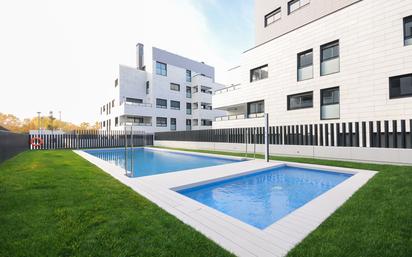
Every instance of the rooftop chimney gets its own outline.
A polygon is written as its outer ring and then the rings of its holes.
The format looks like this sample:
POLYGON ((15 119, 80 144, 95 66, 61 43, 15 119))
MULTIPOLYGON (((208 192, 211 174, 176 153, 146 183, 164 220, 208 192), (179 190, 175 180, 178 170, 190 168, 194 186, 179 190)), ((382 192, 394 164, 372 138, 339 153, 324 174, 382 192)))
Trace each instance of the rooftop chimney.
POLYGON ((136 46, 136 65, 138 70, 145 70, 144 59, 144 45, 142 43, 138 43, 136 46))

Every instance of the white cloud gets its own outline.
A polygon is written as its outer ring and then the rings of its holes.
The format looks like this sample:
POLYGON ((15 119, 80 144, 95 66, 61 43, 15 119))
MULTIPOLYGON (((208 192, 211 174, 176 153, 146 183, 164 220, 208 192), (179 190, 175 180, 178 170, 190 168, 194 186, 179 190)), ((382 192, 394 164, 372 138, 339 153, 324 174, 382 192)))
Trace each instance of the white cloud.
POLYGON ((75 122, 96 120, 99 106, 106 101, 110 94, 113 84, 115 71, 119 63, 129 65, 135 65, 135 43, 142 42, 216 66, 217 80, 224 79, 223 71, 233 64, 222 56, 217 55, 216 43, 208 26, 206 18, 190 1, 183 0, 171 1, 164 0, 148 1, 124 0, 117 1, 45 0, 32 1, 28 0, 17 0, 0 3, 0 30, 2 34, 0 45, 0 112, 15 114, 21 118, 35 116, 37 111, 47 114, 49 110, 62 111, 63 119, 75 122))

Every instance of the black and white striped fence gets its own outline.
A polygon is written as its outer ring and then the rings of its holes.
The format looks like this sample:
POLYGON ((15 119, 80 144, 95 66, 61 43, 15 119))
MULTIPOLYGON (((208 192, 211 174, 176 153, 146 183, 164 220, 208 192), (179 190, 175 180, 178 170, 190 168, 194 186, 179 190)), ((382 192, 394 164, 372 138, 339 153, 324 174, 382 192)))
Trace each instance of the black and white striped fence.
POLYGON ((75 149, 98 148, 124 147, 126 138, 128 145, 138 146, 153 145, 153 134, 147 134, 140 132, 134 132, 132 137, 130 130, 125 133, 124 131, 109 131, 87 130, 78 130, 66 133, 56 132, 42 132, 42 131, 30 133, 29 140, 30 149, 34 150, 37 149, 75 149), (36 146, 37 143, 41 143, 40 145, 36 146), (131 141, 133 139, 133 145, 131 141))
MULTIPOLYGON (((373 147, 396 148, 412 148, 412 119, 408 120, 376 121, 349 122, 331 123, 307 124, 272 126, 269 127, 269 143, 273 145, 300 145, 323 146, 348 147, 373 147)), ((264 144, 264 127, 255 127, 251 128, 239 128, 217 129, 186 131, 164 132, 159 132, 155 133, 155 140, 176 141, 218 142, 227 143, 249 143, 264 144)))

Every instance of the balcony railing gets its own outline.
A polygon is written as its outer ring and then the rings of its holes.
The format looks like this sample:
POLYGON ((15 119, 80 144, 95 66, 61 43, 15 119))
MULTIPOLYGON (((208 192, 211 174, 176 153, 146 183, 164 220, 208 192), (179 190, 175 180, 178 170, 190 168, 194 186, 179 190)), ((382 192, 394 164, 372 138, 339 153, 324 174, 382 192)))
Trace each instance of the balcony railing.
POLYGON ((122 102, 124 103, 120 103, 122 104, 134 106, 145 107, 152 107, 152 104, 150 103, 140 103, 126 102, 122 102))
POLYGON ((254 114, 250 114, 247 116, 244 114, 233 115, 217 117, 216 116, 215 121, 222 121, 237 120, 249 118, 248 119, 256 118, 260 118, 264 117, 264 113, 256 113, 254 114))
POLYGON ((234 85, 218 90, 217 89, 214 93, 215 95, 223 93, 232 91, 237 90, 241 88, 241 84, 237 84, 235 85, 234 85))
POLYGON ((138 122, 133 122, 125 121, 127 122, 122 122, 121 121, 120 126, 126 126, 124 125, 131 126, 152 126, 152 123, 150 122, 142 122, 144 123, 138 122))

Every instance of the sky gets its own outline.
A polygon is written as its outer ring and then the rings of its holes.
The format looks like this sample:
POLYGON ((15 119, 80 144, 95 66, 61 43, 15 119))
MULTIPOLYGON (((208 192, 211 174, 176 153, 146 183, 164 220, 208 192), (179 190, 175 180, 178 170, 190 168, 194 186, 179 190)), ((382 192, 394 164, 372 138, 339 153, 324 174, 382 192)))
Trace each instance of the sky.
POLYGON ((116 72, 119 64, 135 66, 135 46, 137 42, 157 47, 215 66, 216 82, 226 83, 225 73, 227 69, 239 64, 241 52, 253 46, 254 41, 253 20, 253 0, 108 0, 12 0, 14 1, 0 1, 0 112, 14 114, 21 119, 36 116, 38 111, 46 116, 52 110, 57 118, 60 110, 63 120, 76 123, 97 121, 99 107, 109 99, 111 94, 116 72))

